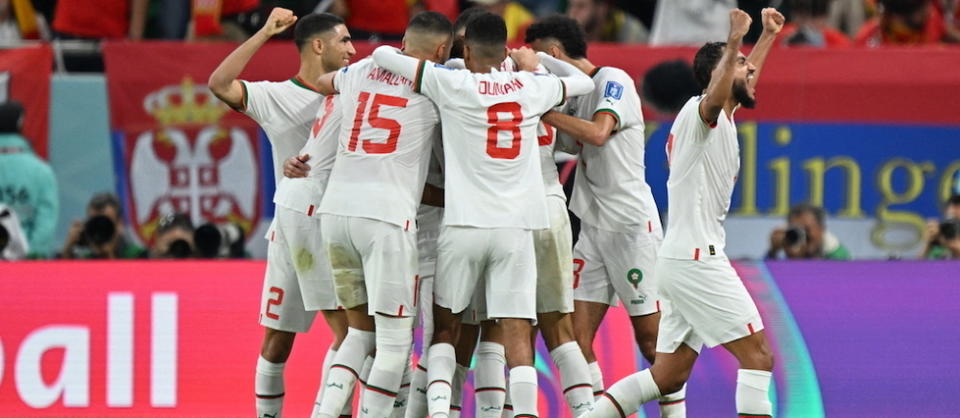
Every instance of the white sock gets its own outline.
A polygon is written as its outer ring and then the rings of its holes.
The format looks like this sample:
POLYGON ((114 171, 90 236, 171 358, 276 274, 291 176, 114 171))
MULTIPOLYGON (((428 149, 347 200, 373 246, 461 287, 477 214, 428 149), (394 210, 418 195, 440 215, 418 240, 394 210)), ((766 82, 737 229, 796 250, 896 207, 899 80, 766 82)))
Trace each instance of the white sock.
POLYGON ((322 393, 322 398, 318 411, 318 416, 329 417, 339 417, 342 411, 352 410, 348 404, 354 392, 355 384, 362 368, 363 364, 369 353, 373 351, 375 343, 375 336, 373 332, 362 331, 354 328, 348 328, 348 332, 329 369, 322 393))
POLYGON ((519 366, 510 369, 510 384, 509 389, 514 409, 514 417, 538 417, 538 388, 537 373, 535 368, 531 366, 519 366))
POLYGON ((571 341, 557 347, 549 353, 559 371, 564 395, 574 417, 581 415, 592 408, 594 401, 590 370, 578 344, 571 341))
MULTIPOLYGON (((372 365, 375 360, 375 356, 367 356, 364 361, 363 366, 359 375, 360 387, 359 394, 359 398, 357 404, 360 407, 362 407, 368 379, 372 368, 372 365)), ((362 408, 361 410, 361 416, 362 414, 362 408)))
POLYGON ((450 413, 450 406, 452 394, 452 381, 456 370, 455 349, 451 344, 445 343, 431 345, 428 357, 428 377, 427 396, 429 416, 435 418, 448 417, 450 413))
POLYGON ((314 406, 310 416, 313 417, 317 416, 320 412, 319 407, 322 401, 322 395, 329 369, 336 355, 337 351, 334 349, 332 344, 331 346, 326 354, 323 361, 320 384, 317 393, 314 406))
POLYGON ((481 341, 477 346, 476 355, 474 388, 476 403, 476 417, 481 418, 493 417, 497 418, 502 415, 506 394, 506 381, 504 370, 506 363, 504 346, 494 342, 481 341))
POLYGON ((386 418, 390 416, 400 388, 405 367, 409 360, 409 352, 413 339, 413 317, 389 317, 381 315, 375 315, 376 329, 376 354, 364 391, 361 407, 362 417, 386 418))
POLYGON ((405 418, 421 418, 426 416, 427 412, 426 387, 427 385, 427 371, 426 366, 427 358, 424 354, 419 360, 416 369, 414 370, 409 391, 408 403, 405 414, 405 418))
POLYGON ((463 389, 467 376, 468 368, 457 363, 452 383, 451 409, 450 414, 450 418, 459 418, 461 415, 463 402, 462 401, 463 389))
POLYGON ((261 418, 280 418, 283 404, 284 390, 283 372, 285 363, 272 363, 260 356, 257 362, 256 367, 255 388, 257 416, 261 418))
POLYGON ((412 375, 413 375, 409 355, 402 375, 401 384, 398 391, 398 395, 394 403, 390 418, 404 418, 409 399, 412 375))
POLYGON ((759 370, 741 369, 738 372, 736 391, 736 405, 738 414, 759 417, 772 417, 772 406, 769 400, 768 391, 772 374, 771 372, 759 370))
MULTIPOLYGON (((504 404, 502 413, 501 418, 514 418, 514 408, 512 404, 512 400, 508 389, 505 394, 504 404)), ((508 388, 510 387, 509 382, 509 377, 506 381, 506 387, 508 388)))
POLYGON ((593 390, 593 396, 595 401, 598 401, 604 392, 604 384, 602 372, 598 362, 595 361, 588 364, 593 390))
POLYGON ((625 417, 633 414, 641 404, 660 397, 659 389, 653 379, 649 369, 644 369, 617 382, 606 390, 605 394, 595 403, 593 411, 587 414, 588 417, 625 417))
POLYGON ((685 400, 686 388, 686 383, 679 391, 662 396, 659 401, 660 414, 661 418, 686 418, 686 404, 685 400))

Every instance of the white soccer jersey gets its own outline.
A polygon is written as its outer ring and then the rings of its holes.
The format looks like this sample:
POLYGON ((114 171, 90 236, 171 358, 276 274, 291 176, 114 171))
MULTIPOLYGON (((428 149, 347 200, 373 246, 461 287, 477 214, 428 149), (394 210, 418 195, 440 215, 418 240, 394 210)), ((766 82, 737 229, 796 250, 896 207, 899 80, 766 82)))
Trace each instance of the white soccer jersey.
POLYGON ((679 113, 671 129, 666 146, 670 171, 667 184, 669 205, 668 229, 658 255, 666 258, 698 260, 710 256, 724 256, 725 234, 723 224, 730 206, 732 193, 737 179, 740 163, 736 128, 732 117, 722 110, 714 127, 707 125, 700 116, 699 105, 704 96, 698 96, 690 99, 679 113))
POLYGON ((412 81, 376 66, 372 59, 368 58, 339 70, 334 79, 334 85, 340 93, 343 119, 337 156, 319 212, 343 216, 369 218, 394 224, 405 228, 413 226, 421 197, 432 144, 438 132, 439 117, 434 104, 424 96, 414 93, 412 81))
POLYGON ((541 122, 538 126, 538 141, 542 176, 546 194, 548 196, 556 196, 566 201, 566 196, 564 192, 563 187, 559 180, 559 174, 556 163, 555 152, 557 142, 557 130, 551 125, 541 122))
MULTIPOLYGON (((437 256, 437 241, 440 231, 440 227, 442 222, 443 208, 422 204, 418 207, 417 220, 418 246, 418 255, 421 260, 435 260, 437 256)), ((438 188, 443 188, 443 154, 441 142, 439 140, 434 143, 428 168, 426 183, 438 188)))
POLYGON ((243 113, 257 122, 266 133, 272 147, 275 183, 279 183, 283 176, 282 172, 283 162, 288 158, 295 155, 304 145, 324 96, 309 87, 297 78, 281 82, 260 81, 256 82, 241 81, 245 93, 243 113))
POLYGON ((297 154, 310 156, 307 163, 311 168, 306 178, 291 178, 283 177, 279 183, 273 200, 276 205, 312 216, 316 213, 319 206, 336 157, 342 114, 340 110, 338 94, 325 97, 312 125, 307 142, 297 154))
POLYGON ((480 74, 421 61, 416 89, 437 102, 443 119, 443 142, 445 157, 445 200, 444 225, 495 228, 543 229, 549 227, 537 140, 537 126, 541 115, 565 100, 565 87, 560 79, 551 75, 520 72, 496 72, 480 74))
POLYGON ((567 109, 567 113, 590 121, 598 113, 608 113, 617 120, 614 133, 602 148, 583 143, 579 158, 570 208, 583 222, 602 230, 613 231, 622 231, 627 228, 640 226, 652 230, 660 226, 659 214, 650 188, 645 179, 645 145, 644 122, 641 110, 641 102, 634 83, 628 74, 622 70, 610 67, 598 67, 592 75, 595 86, 594 91, 588 95, 572 100, 567 109))

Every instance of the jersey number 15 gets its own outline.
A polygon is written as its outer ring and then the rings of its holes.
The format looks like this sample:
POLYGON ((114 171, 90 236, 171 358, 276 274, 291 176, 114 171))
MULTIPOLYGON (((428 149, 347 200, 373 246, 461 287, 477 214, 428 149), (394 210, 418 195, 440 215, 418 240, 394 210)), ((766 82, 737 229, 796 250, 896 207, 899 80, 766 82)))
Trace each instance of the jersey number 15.
POLYGON ((403 108, 407 106, 408 100, 404 98, 379 94, 374 95, 372 102, 369 107, 369 115, 366 122, 373 128, 383 129, 389 131, 389 135, 385 142, 378 142, 374 139, 359 139, 360 134, 371 93, 361 92, 358 98, 358 105, 347 150, 353 152, 357 152, 358 144, 362 147, 363 151, 369 154, 388 154, 396 151, 401 129, 400 123, 394 119, 383 118, 379 116, 381 106, 389 106, 403 108))

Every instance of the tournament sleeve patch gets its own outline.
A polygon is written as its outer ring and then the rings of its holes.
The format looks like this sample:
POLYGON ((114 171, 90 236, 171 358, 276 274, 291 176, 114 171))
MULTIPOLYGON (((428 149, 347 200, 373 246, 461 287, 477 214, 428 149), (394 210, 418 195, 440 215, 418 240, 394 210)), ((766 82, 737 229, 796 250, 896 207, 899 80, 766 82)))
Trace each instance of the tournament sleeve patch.
POLYGON ((619 101, 622 97, 624 89, 623 85, 615 81, 608 81, 605 86, 604 93, 604 98, 611 98, 619 101))
POLYGON ((424 74, 426 61, 424 60, 420 60, 417 69, 414 84, 414 92, 420 93, 422 88, 423 74, 424 74))

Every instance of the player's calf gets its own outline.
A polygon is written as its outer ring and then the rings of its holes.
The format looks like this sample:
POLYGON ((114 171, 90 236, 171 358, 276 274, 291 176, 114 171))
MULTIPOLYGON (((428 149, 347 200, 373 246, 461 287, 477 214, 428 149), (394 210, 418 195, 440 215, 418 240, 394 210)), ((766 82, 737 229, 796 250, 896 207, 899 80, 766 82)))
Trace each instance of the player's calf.
POLYGON ((394 404, 399 392, 404 370, 409 360, 409 353, 413 340, 413 317, 395 317, 378 314, 375 316, 376 328, 376 354, 369 377, 367 381, 361 408, 364 416, 385 417, 391 415, 394 404))

